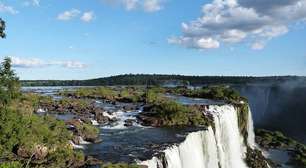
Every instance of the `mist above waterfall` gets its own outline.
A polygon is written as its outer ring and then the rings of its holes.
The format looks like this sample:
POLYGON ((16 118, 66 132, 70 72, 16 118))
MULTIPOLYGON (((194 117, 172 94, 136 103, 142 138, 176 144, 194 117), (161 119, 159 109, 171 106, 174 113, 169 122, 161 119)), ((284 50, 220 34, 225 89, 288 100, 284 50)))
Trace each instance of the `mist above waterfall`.
POLYGON ((306 82, 305 78, 296 78, 280 82, 258 83, 242 85, 235 85, 234 87, 244 96, 248 98, 250 106, 253 112, 253 116, 255 125, 257 127, 273 130, 278 130, 284 132, 284 133, 305 143, 306 143, 306 125, 305 121, 306 115, 306 82))

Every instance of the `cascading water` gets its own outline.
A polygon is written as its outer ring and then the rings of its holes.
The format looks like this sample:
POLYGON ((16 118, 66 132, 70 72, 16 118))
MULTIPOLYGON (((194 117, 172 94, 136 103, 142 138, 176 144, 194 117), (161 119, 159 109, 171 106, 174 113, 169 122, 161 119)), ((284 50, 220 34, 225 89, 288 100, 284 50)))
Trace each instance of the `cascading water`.
MULTIPOLYGON (((157 157, 153 157, 153 159, 139 163, 141 165, 145 165, 151 168, 222 168, 247 168, 245 161, 244 163, 245 146, 243 142, 243 138, 240 133, 238 123, 237 112, 234 106, 230 105, 216 106, 218 105, 212 105, 208 107, 207 113, 213 114, 215 131, 211 126, 205 131, 200 131, 191 133, 186 137, 185 141, 178 145, 174 145, 165 150, 162 159, 158 159, 157 157)), ((248 142, 250 144, 255 144, 253 139, 254 135, 251 114, 248 120, 250 121, 248 128, 249 133, 248 142)))
POLYGON ((213 114, 214 118, 215 128, 215 138, 217 143, 218 155, 219 162, 221 168, 243 168, 247 167, 243 160, 243 155, 245 152, 242 135, 241 137, 238 124, 237 111, 233 106, 229 105, 222 106, 209 106, 209 112, 213 114))
POLYGON ((191 133, 187 136, 185 141, 178 146, 173 146, 169 148, 164 151, 164 157, 167 165, 163 165, 161 159, 154 157, 150 160, 145 161, 139 164, 146 165, 150 168, 207 168, 211 168, 218 167, 217 146, 216 141, 214 137, 214 130, 209 126, 207 131, 200 131, 191 133))
POLYGON ((255 139, 254 126, 252 117, 252 113, 250 109, 250 107, 247 108, 249 109, 248 116, 248 136, 247 141, 249 146, 253 149, 256 147, 255 139))

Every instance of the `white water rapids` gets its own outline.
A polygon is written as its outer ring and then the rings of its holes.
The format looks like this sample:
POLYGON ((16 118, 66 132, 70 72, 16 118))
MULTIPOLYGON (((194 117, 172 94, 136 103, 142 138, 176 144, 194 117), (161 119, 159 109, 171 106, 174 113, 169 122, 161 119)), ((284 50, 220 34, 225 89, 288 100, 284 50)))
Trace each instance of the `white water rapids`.
MULTIPOLYGON (((178 145, 174 145, 163 151, 164 155, 163 159, 161 159, 154 157, 150 160, 145 161, 140 163, 140 165, 145 165, 149 168, 220 168, 248 168, 244 160, 246 148, 243 142, 243 138, 239 130, 237 112, 233 105, 224 105, 220 106, 214 105, 210 105, 207 112, 213 115, 215 131, 212 127, 208 127, 208 130, 189 133, 184 142, 178 145)), ((250 146, 255 146, 254 137, 253 125, 251 113, 248 118, 248 139, 247 141, 250 146)))

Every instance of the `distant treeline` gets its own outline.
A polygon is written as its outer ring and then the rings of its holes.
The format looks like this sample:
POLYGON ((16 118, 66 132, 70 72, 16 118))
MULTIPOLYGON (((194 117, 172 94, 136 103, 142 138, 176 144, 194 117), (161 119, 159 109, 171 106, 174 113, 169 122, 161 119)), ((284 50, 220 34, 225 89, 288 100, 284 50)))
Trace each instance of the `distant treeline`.
POLYGON ((302 80, 306 81, 306 77, 290 76, 280 76, 260 77, 238 76, 194 76, 172 75, 161 75, 133 74, 128 74, 124 75, 121 75, 101 78, 85 80, 26 80, 22 81, 22 86, 90 86, 113 85, 194 85, 199 85, 222 84, 234 84, 257 83, 273 83, 284 82, 290 80, 302 80))

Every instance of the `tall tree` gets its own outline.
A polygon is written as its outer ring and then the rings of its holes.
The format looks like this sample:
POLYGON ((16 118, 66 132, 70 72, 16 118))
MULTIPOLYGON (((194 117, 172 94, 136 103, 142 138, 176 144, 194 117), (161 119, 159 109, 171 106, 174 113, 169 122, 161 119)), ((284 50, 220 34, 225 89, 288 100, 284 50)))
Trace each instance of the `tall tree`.
POLYGON ((19 79, 16 75, 11 65, 11 59, 8 57, 6 57, 2 63, 0 67, 0 100, 2 104, 3 105, 8 104, 12 99, 17 98, 20 94, 20 84, 19 79))
POLYGON ((0 36, 1 38, 5 38, 6 36, 5 31, 4 33, 5 30, 5 26, 6 28, 5 24, 5 20, 4 22, 0 17, 0 36))

